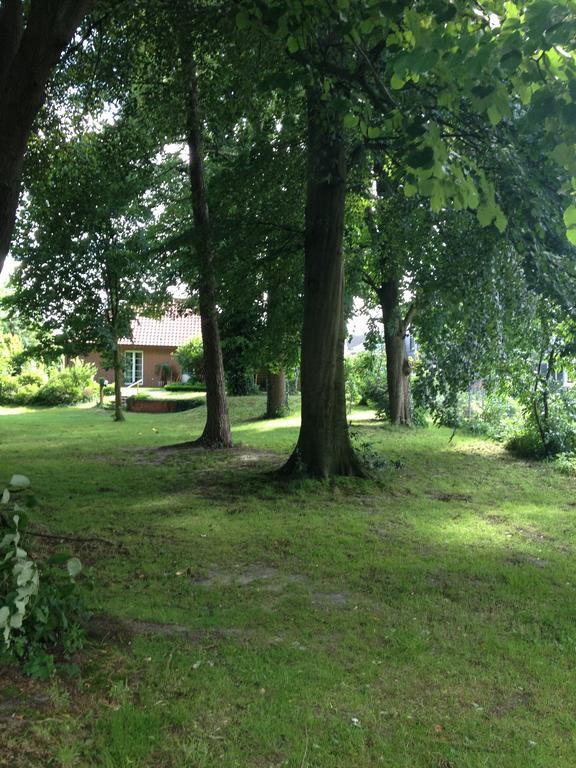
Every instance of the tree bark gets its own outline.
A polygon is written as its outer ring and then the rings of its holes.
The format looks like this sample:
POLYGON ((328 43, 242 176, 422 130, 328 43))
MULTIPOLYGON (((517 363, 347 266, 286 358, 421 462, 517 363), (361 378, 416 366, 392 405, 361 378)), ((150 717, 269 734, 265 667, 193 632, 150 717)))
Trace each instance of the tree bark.
POLYGON ((286 377, 284 369, 281 369, 276 372, 268 371, 267 378, 267 401, 266 418, 271 419, 280 417, 284 415, 286 408, 286 377))
POLYGON ((113 351, 114 386, 114 393, 115 397, 114 404, 114 420, 118 422, 126 420, 124 414, 122 407, 122 394, 123 372, 123 368, 121 360, 121 354, 116 344, 113 351))
POLYGON ((341 113, 330 108, 319 88, 308 89, 308 154, 305 249, 304 313, 301 362, 302 420, 298 443, 290 459, 283 469, 283 474, 302 474, 322 478, 343 475, 364 475, 362 467, 352 448, 346 418, 343 357, 345 334, 344 309, 344 260, 342 250, 346 180, 345 148, 341 113))
POLYGON ((47 82, 63 51, 68 44, 82 19, 95 4, 96 0, 32 0, 25 23, 24 12, 22 0, 3 0, 0 9, 0 272, 5 261, 14 227, 19 197, 24 157, 34 121, 45 100, 47 82))
POLYGON ((387 387, 389 399, 388 415, 391 423, 395 425, 410 425, 412 420, 411 415, 410 381, 411 367, 406 348, 405 339, 409 323, 409 317, 403 318, 400 303, 400 287, 399 280, 393 278, 382 284, 379 292, 385 336, 385 341, 387 376, 387 387))
MULTIPOLYGON (((189 59, 189 67, 187 109, 187 141, 189 152, 189 172, 193 213, 196 232, 195 238, 199 269, 198 287, 206 389, 207 417, 203 433, 196 443, 207 448, 227 448, 232 446, 232 442, 225 386, 225 379, 216 303, 216 281, 214 267, 214 248, 211 234, 203 158, 201 124, 197 88, 197 78, 194 62, 189 59)), ((182 57, 190 55, 184 52, 182 57)))

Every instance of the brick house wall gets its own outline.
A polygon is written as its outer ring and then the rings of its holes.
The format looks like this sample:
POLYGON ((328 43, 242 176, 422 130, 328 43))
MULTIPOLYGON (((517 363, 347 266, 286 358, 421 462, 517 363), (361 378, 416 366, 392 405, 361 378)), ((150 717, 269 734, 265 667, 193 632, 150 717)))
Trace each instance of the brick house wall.
MULTIPOLYGON (((143 387, 158 387, 162 385, 161 376, 155 370, 155 366, 162 363, 169 363, 172 369, 172 374, 173 380, 179 379, 182 374, 182 369, 172 355, 175 351, 177 347, 138 347, 134 345, 120 345, 119 349, 123 353, 127 351, 140 351, 143 355, 143 387)), ((100 353, 92 352, 84 358, 86 362, 94 363, 98 368, 96 379, 103 377, 110 383, 114 383, 114 370, 103 368, 100 353)))
MULTIPOLYGON (((172 380, 178 380, 182 374, 182 369, 172 355, 179 346, 193 339, 201 338, 201 322, 200 317, 184 307, 180 301, 174 300, 172 306, 168 308, 162 317, 137 316, 132 322, 130 336, 119 340, 119 349, 123 356, 127 352, 138 352, 142 354, 142 375, 140 375, 139 366, 132 371, 138 378, 142 378, 144 387, 157 387, 162 385, 162 376, 154 370, 158 364, 168 363, 172 371, 172 380)), ((113 384, 114 378, 113 369, 104 369, 100 354, 93 352, 83 358, 88 362, 94 363, 98 369, 96 378, 104 378, 113 384)), ((127 379, 130 384, 132 379, 127 379)))

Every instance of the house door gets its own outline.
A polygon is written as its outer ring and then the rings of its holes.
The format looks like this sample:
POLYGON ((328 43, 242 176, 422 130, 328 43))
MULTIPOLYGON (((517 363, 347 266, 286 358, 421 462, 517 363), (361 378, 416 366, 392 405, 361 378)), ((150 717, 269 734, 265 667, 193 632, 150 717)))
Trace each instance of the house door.
POLYGON ((127 351, 125 354, 125 384, 129 385, 135 382, 143 379, 143 351, 127 351))

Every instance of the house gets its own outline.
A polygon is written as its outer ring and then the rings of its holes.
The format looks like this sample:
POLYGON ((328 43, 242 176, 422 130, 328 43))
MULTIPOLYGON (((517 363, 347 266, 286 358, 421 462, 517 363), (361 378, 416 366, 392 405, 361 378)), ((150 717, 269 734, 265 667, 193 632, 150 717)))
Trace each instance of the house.
MULTIPOLYGON (((130 338, 119 339, 119 348, 124 357, 125 365, 124 384, 128 385, 141 381, 144 387, 160 387, 166 382, 166 375, 156 369, 158 365, 169 364, 171 371, 167 379, 178 380, 182 374, 182 369, 172 355, 179 346, 195 338, 201 337, 200 317, 189 310, 182 310, 176 303, 160 318, 137 316, 132 323, 132 330, 130 338)), ((113 369, 104 369, 100 353, 93 352, 85 357, 86 361, 94 363, 98 367, 97 378, 103 377, 111 383, 115 380, 113 369)))

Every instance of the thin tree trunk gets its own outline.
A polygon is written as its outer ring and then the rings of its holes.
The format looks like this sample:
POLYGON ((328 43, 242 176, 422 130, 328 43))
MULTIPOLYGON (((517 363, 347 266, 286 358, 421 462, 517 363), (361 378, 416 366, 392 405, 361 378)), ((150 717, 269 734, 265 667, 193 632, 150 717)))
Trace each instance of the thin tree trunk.
POLYGON ((211 234, 202 149, 201 123, 198 100, 196 72, 194 62, 189 60, 189 71, 187 109, 187 142, 189 150, 189 171, 193 213, 196 232, 196 250, 199 266, 199 277, 198 286, 205 373, 207 413, 206 423, 202 434, 197 443, 207 448, 231 448, 232 442, 225 386, 224 370, 216 304, 216 281, 214 269, 214 252, 211 234))
POLYGON ((398 279, 392 279, 381 285, 379 292, 385 335, 386 364, 387 372, 387 386, 389 401, 388 415, 391 423, 397 425, 411 425, 410 375, 411 367, 405 344, 405 338, 410 318, 403 318, 400 303, 400 287, 398 279))
POLYGON ((307 95, 308 107, 308 169, 306 215, 304 308, 301 366, 302 398, 302 422, 297 446, 283 470, 284 474, 303 474, 323 478, 340 475, 364 475, 362 467, 352 448, 347 426, 343 359, 345 328, 343 305, 344 293, 344 262, 342 250, 346 177, 345 153, 341 114, 336 110, 331 110, 318 88, 310 88, 307 95))
POLYGON ((274 372, 269 371, 267 374, 267 401, 266 418, 271 419, 280 417, 284 415, 286 408, 286 377, 284 369, 274 372))
POLYGON ((113 352, 114 385, 114 393, 115 397, 114 402, 114 420, 117 422, 124 421, 125 418, 122 407, 122 394, 123 372, 123 367, 121 361, 121 354, 116 345, 113 352))
POLYGON ((25 26, 22 0, 3 0, 0 12, 0 271, 8 252, 16 216, 24 157, 34 120, 44 102, 46 84, 64 49, 68 44, 82 19, 95 4, 95 0, 35 0, 31 2, 25 26))

